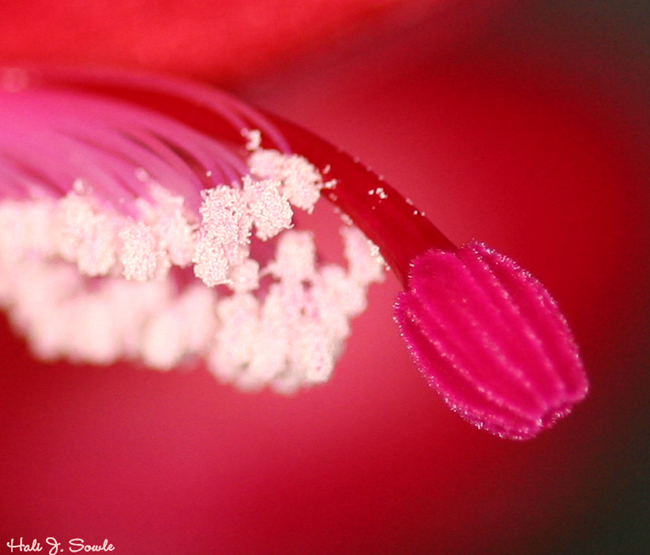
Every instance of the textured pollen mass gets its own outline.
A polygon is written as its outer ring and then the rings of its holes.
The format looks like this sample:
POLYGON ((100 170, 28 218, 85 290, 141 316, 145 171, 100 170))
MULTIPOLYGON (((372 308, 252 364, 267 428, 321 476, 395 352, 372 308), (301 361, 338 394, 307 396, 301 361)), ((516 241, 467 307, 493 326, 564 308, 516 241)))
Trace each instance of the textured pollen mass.
POLYGON ((274 150, 259 150, 253 152, 249 162, 252 173, 261 178, 267 178, 271 177, 278 180, 283 194, 293 206, 311 213, 320 196, 320 189, 329 185, 322 182, 322 177, 315 167, 304 158, 297 155, 286 155, 274 150))
POLYGON ((63 358, 103 365, 122 359, 139 359, 152 368, 171 369, 188 357, 202 357, 217 378, 250 390, 269 385, 281 393, 328 380, 350 332, 350 319, 364 310, 367 286, 383 278, 383 262, 361 231, 348 225, 342 228, 347 266, 318 263, 313 233, 293 229, 294 208, 311 213, 324 185, 318 171, 303 157, 259 148, 259 133, 249 140, 248 172, 238 184, 220 184, 200 191, 198 209, 192 210, 183 198, 139 168, 135 177, 142 183, 143 193, 132 201, 128 212, 105 200, 100 186, 90 180, 80 180, 65 194, 0 202, 0 299, 18 329, 26 334, 35 353, 45 359, 63 358), (272 255, 262 265, 251 256, 251 242, 274 239, 272 255))

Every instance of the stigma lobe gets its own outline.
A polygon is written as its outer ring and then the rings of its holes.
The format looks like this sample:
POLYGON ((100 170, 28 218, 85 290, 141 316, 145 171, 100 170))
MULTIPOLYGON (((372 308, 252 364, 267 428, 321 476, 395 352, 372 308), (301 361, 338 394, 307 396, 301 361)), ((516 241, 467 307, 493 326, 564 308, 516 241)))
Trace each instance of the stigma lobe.
POLYGON ((509 259, 476 241, 461 247, 454 253, 431 249, 414 260, 408 288, 398 296, 395 308, 395 318, 421 371, 450 407, 471 423, 496 435, 512 439, 530 439, 571 412, 573 406, 586 396, 588 383, 575 341, 564 318, 546 289, 532 276, 509 259))

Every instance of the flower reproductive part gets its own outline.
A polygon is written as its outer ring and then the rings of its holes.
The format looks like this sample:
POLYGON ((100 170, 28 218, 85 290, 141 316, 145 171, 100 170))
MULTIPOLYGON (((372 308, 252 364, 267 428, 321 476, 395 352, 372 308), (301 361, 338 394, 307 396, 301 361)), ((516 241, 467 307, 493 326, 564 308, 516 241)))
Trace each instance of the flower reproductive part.
MULTIPOLYGON (((45 359, 63 358, 103 365, 122 359, 140 360, 154 369, 171 369, 190 357, 201 357, 217 378, 253 390, 268 385, 283 393, 328 380, 350 330, 350 319, 364 310, 367 285, 383 278, 383 261, 356 226, 340 226, 347 264, 324 263, 318 260, 313 231, 294 227, 294 211, 310 213, 328 184, 309 161, 287 151, 260 147, 261 137, 278 137, 271 124, 235 99, 205 88, 210 104, 204 111, 223 128, 211 136, 158 108, 142 106, 133 98, 123 98, 111 87, 118 84, 122 93, 142 92, 142 85, 124 77, 83 75, 79 83, 70 74, 8 71, 0 97, 0 194, 0 300, 17 329, 26 335, 34 353, 45 359)), ((189 103, 184 90, 173 106, 189 103)), ((164 91, 163 81, 153 89, 164 91)))
POLYGON ((268 385, 283 393, 328 380, 350 330, 350 319, 364 310, 367 286, 382 279, 386 263, 405 287, 396 304, 396 320, 421 372, 452 408, 472 423, 502 437, 525 439, 552 425, 587 394, 587 380, 571 333, 557 306, 540 283, 513 262, 476 242, 457 249, 413 204, 353 158, 297 126, 257 110, 216 89, 189 82, 129 73, 7 69, 2 75, 0 93, 0 300, 18 329, 27 336, 35 353, 44 358, 62 357, 103 364, 120 359, 140 359, 153 368, 169 369, 190 357, 201 357, 219 379, 253 389, 268 385), (331 201, 349 222, 342 226, 346 262, 343 266, 318 260, 312 231, 295 226, 295 212, 311 213, 321 196, 331 201))

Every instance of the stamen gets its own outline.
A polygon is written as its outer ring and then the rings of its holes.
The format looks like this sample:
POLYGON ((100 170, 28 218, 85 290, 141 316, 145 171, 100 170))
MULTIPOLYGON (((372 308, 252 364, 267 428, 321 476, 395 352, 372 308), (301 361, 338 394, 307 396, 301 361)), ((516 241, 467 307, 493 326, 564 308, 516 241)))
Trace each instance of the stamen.
POLYGON ((317 261, 315 239, 309 231, 294 230, 294 210, 312 211, 325 185, 318 170, 301 156, 260 147, 270 136, 282 143, 282 137, 264 117, 219 92, 177 99, 183 105, 203 98, 209 101, 207 121, 219 121, 225 133, 211 135, 149 103, 169 89, 169 84, 146 94, 137 102, 127 98, 132 92, 121 82, 112 90, 94 90, 111 84, 111 78, 92 78, 79 86, 57 74, 35 74, 24 81, 25 88, 0 91, 0 114, 10 122, 0 132, 0 167, 10 186, 0 203, 0 251, 0 298, 17 328, 26 334, 36 354, 49 359, 62 357, 105 365, 121 358, 140 359, 155 369, 169 369, 189 358, 202 357, 216 377, 251 390, 267 385, 285 393, 328 380, 350 330, 349 320, 363 310, 367 286, 382 278, 381 262, 370 255, 371 247, 352 227, 345 231, 348 248, 347 268, 317 261), (252 258, 252 246, 265 243, 263 261, 252 258), (356 301, 345 304, 332 292, 334 287, 356 301), (35 155, 50 152, 52 142, 56 155, 35 155))

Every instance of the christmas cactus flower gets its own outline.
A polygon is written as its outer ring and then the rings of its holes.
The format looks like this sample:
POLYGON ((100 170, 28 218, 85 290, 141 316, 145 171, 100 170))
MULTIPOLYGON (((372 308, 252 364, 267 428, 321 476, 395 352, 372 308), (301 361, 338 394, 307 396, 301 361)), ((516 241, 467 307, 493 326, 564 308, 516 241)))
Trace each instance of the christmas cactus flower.
POLYGON ((387 266, 405 287, 395 303, 395 318, 421 372, 452 409, 474 424, 502 437, 529 439, 567 413, 587 395, 587 379, 570 329, 547 289, 513 261, 476 241, 457 248, 408 200, 355 159, 296 125, 255 109, 216 89, 189 82, 139 74, 8 68, 2 74, 0 97, 0 181, 3 187, 0 208, 0 301, 37 356, 107 364, 120 359, 141 360, 148 366, 166 371, 189 358, 200 357, 216 377, 246 389, 272 388, 285 393, 328 380, 350 332, 350 320, 365 309, 367 287, 382 279, 387 266), (319 255, 308 217, 323 197, 341 214, 342 261, 329 261, 319 255))

